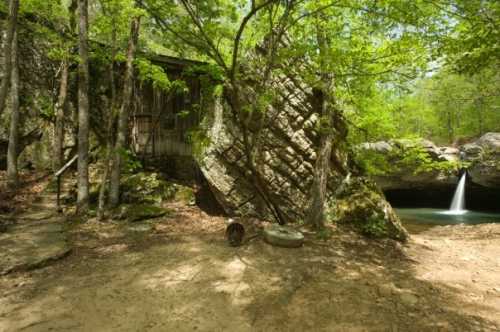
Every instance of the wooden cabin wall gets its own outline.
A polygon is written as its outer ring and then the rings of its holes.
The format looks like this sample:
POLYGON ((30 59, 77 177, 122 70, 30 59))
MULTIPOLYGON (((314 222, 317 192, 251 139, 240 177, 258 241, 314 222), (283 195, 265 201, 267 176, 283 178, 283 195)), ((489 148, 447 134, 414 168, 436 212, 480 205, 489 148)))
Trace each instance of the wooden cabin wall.
POLYGON ((147 159, 161 158, 175 156, 192 156, 192 148, 188 138, 189 131, 201 121, 201 110, 199 106, 201 98, 199 78, 193 77, 182 78, 180 71, 166 70, 170 80, 183 78, 189 90, 184 93, 166 93, 146 82, 136 82, 134 89, 134 105, 131 116, 131 144, 137 154, 147 159))

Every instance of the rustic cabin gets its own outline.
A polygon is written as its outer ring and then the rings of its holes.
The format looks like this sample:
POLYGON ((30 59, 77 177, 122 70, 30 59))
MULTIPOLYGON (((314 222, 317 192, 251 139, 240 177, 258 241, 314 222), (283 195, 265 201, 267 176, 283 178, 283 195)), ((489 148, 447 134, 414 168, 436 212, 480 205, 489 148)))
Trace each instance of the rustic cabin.
POLYGON ((154 64, 160 66, 166 71, 170 81, 179 80, 185 82, 186 90, 165 92, 149 83, 137 80, 135 88, 135 102, 130 115, 130 147, 142 160, 147 167, 154 167, 164 172, 171 177, 186 181, 198 181, 200 176, 199 170, 193 158, 193 148, 189 138, 190 131, 198 125, 205 110, 202 104, 201 85, 200 78, 190 70, 193 66, 203 64, 199 62, 166 56, 156 56, 151 59, 154 64))

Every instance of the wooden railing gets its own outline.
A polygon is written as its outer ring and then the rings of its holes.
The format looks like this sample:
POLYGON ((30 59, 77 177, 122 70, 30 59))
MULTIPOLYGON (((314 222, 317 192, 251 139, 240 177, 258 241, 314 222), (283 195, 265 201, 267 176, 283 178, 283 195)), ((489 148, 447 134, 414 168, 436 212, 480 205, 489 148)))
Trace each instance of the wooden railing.
POLYGON ((60 207, 60 203, 61 183, 61 178, 62 176, 69 167, 78 159, 78 155, 75 155, 60 169, 56 172, 54 176, 56 177, 57 181, 57 208, 59 211, 60 207))

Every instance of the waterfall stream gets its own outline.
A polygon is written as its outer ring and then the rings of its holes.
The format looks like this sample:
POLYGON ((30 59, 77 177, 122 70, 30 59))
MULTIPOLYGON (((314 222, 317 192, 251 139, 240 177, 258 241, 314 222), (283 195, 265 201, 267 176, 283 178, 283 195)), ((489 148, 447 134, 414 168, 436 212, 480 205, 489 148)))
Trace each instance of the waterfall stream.
POLYGON ((460 179, 454 194, 449 211, 447 212, 450 214, 462 214, 466 213, 465 206, 465 190, 466 174, 465 171, 460 179))

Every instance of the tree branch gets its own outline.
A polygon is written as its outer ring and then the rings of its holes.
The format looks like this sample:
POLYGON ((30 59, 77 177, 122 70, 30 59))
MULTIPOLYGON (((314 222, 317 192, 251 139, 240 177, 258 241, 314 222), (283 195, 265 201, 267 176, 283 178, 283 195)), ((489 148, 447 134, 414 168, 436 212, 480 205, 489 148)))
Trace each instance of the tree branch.
POLYGON ((247 24, 253 16, 254 16, 262 9, 266 7, 272 3, 278 0, 268 0, 259 5, 255 5, 254 0, 252 3, 252 8, 250 12, 244 17, 240 25, 235 38, 234 43, 233 49, 231 66, 230 73, 229 72, 231 81, 234 81, 235 75, 237 70, 238 62, 238 56, 241 39, 242 35, 247 24))

